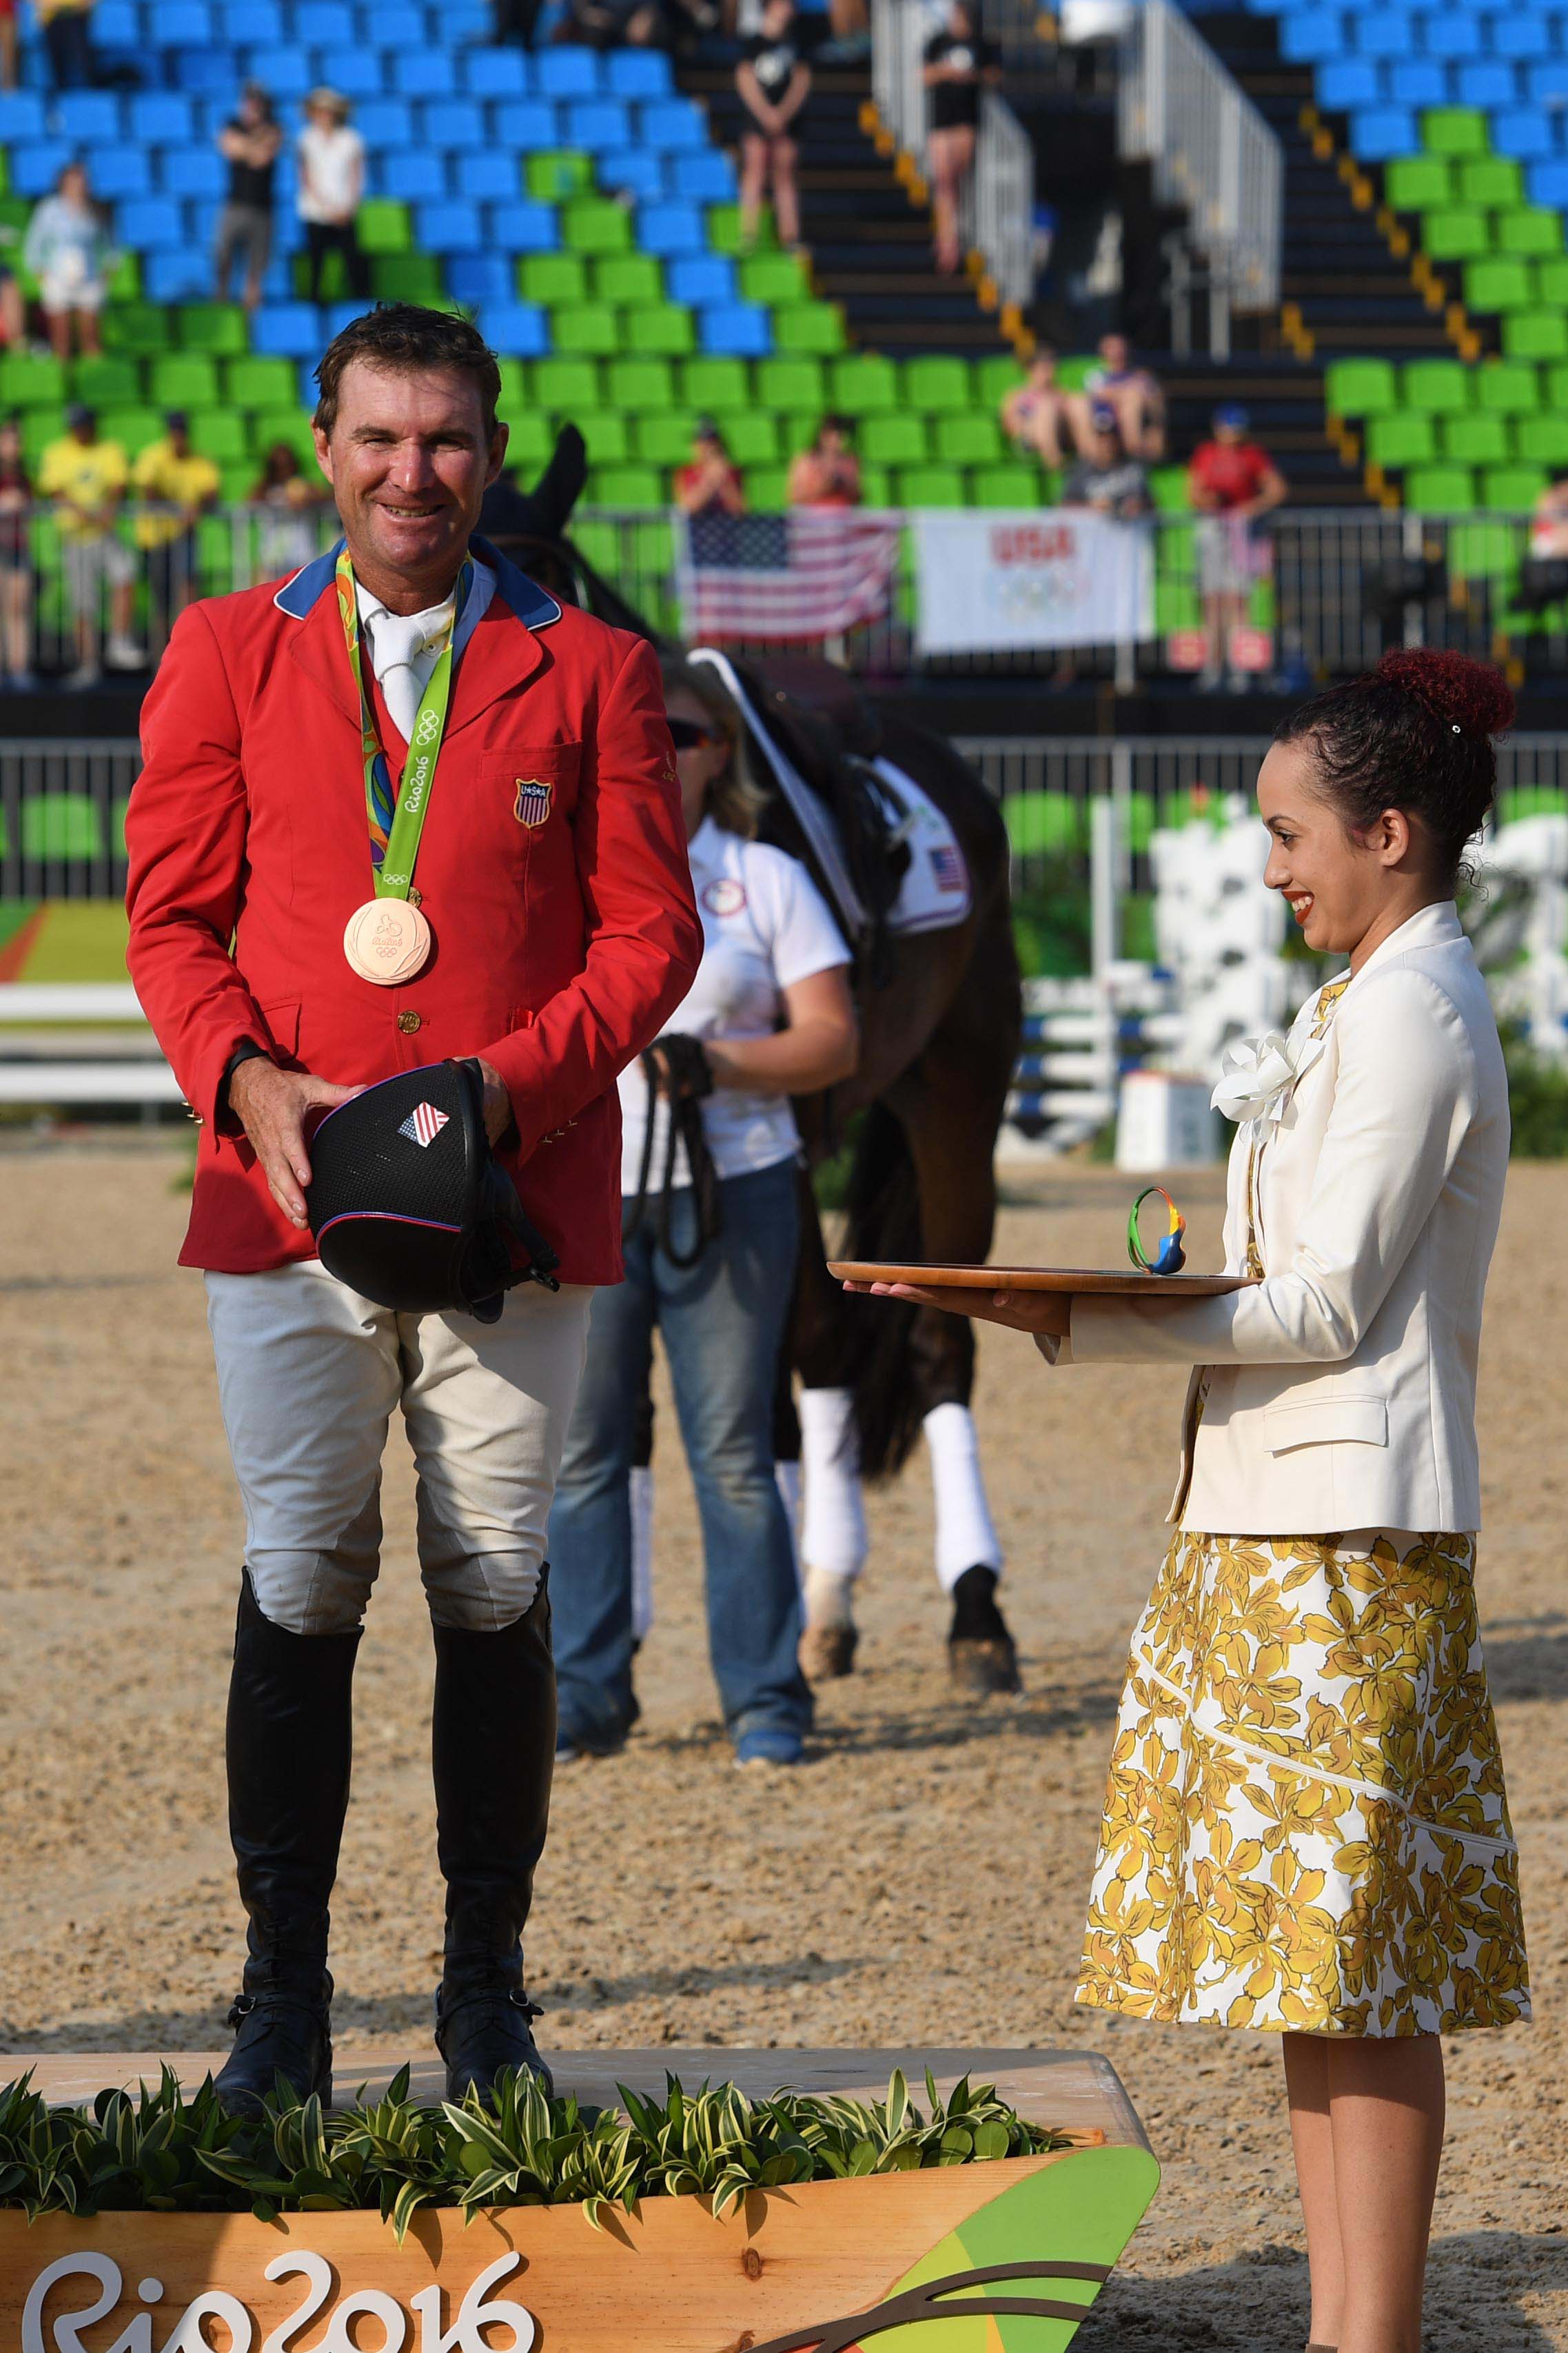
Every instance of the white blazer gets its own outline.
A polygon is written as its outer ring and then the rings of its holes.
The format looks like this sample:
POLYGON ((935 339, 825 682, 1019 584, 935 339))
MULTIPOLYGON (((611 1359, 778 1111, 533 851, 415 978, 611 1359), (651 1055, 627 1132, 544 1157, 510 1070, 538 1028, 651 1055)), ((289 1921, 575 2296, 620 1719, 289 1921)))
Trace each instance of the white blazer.
POLYGON ((1182 1472, 1169 1518, 1196 1531, 1266 1536, 1379 1527, 1462 1534, 1479 1525, 1479 1481, 1474 1409, 1484 1287, 1500 1219, 1510 1134, 1506 1073, 1489 999, 1451 902, 1425 908, 1375 950, 1322 1022, 1319 992, 1298 1015, 1286 1050, 1295 1068, 1277 1125, 1266 1111, 1240 1126, 1228 1166, 1226 1271, 1246 1272, 1252 1235, 1265 1278, 1247 1291, 1180 1305, 1099 1297, 1078 1298, 1058 1362, 1180 1360, 1194 1366, 1184 1418, 1182 1472))

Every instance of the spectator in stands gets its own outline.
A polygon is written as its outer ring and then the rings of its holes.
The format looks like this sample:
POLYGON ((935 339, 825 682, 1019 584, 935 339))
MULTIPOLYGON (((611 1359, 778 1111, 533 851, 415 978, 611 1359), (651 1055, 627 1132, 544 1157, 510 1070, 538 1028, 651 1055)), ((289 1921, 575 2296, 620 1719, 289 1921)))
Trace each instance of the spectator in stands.
POLYGON ((191 448, 188 417, 183 411, 168 414, 164 438, 149 445, 136 459, 132 471, 132 484, 144 504, 134 527, 138 544, 146 554, 153 622, 153 652, 162 652, 174 622, 195 594, 197 558, 196 524, 201 515, 216 506, 221 491, 221 476, 212 460, 191 448))
POLYGON ((1086 405, 1081 398, 1067 393, 1057 384, 1057 354, 1048 344, 1037 349, 1023 383, 1011 388, 1000 404, 1000 420, 1004 431, 1019 450, 1037 457, 1047 466, 1058 470, 1070 464, 1078 451, 1085 420, 1086 405))
POLYGON ((19 418, 14 414, 0 421, 0 654, 4 659, 4 686, 14 691, 29 691, 37 683, 32 671, 31 625, 34 578, 27 513, 34 501, 34 491, 24 459, 19 418))
POLYGON ((861 503, 862 491, 859 459, 853 447, 853 424, 848 417, 835 413, 825 416, 809 448, 796 456, 789 469, 787 497, 792 505, 822 508, 851 508, 861 503))
POLYGON ((244 304, 251 311, 258 307, 273 243, 276 167, 285 137, 268 92, 254 81, 244 88, 237 112, 218 132, 216 143, 228 166, 228 192, 218 220, 216 251, 216 298, 227 302, 235 259, 241 258, 245 266, 244 304))
POLYGON ((35 0, 35 13, 43 32, 55 91, 69 90, 89 86, 94 77, 90 31, 90 13, 95 0, 35 0))
POLYGON ((1568 559, 1568 476, 1561 476, 1542 491, 1533 507, 1530 540, 1530 555, 1539 559, 1568 559))
POLYGON ((741 475, 731 459, 720 429, 712 417, 700 418, 693 438, 691 459, 677 470, 674 484, 675 501, 689 517, 721 512, 736 515, 744 513, 746 505, 741 475))
POLYGON ((365 152, 363 140, 349 122, 349 100, 330 88, 317 87, 306 101, 306 123, 297 138, 300 172, 297 208, 306 234, 310 300, 321 301, 326 257, 334 250, 342 256, 350 298, 357 301, 369 298, 369 266, 358 242, 355 220, 363 192, 365 152))
POLYGON ((73 317, 82 353, 96 356, 100 348, 99 322, 114 257, 99 206, 92 201, 85 166, 74 161, 60 170, 54 193, 37 205, 29 222, 23 248, 25 263, 39 281, 40 299, 52 350, 62 363, 70 357, 73 317))
POLYGON ((16 14, 16 0, 0 0, 0 89, 14 90, 18 87, 18 41, 16 14))
POLYGON ((1116 411, 1121 437, 1128 451, 1146 463, 1157 463, 1165 452, 1165 401, 1159 383, 1148 370, 1133 365, 1128 339, 1118 332, 1105 335, 1100 343, 1100 365, 1090 373, 1086 382, 1086 392, 1110 403, 1116 411))
POLYGON ((1090 404, 1082 452, 1068 471, 1060 492, 1063 505, 1085 507, 1118 520, 1134 520, 1149 512, 1151 501, 1145 467, 1125 448, 1115 410, 1108 402, 1097 400, 1090 404))
MULTIPOLYGON (((0 261, 0 349, 12 350, 20 348, 26 341, 26 311, 19 282, 15 270, 0 261)), ((17 242, 16 231, 12 230, 11 242, 17 242)), ((0 227, 0 243, 5 241, 5 230, 0 227)))
POLYGON ((68 434, 44 448, 38 474, 38 492, 55 501, 57 525, 61 542, 66 590, 75 627, 77 667, 67 682, 73 687, 97 684, 100 672, 100 600, 103 588, 109 589, 110 625, 104 657, 111 668, 142 668, 145 659, 132 633, 137 563, 115 533, 116 517, 130 479, 125 452, 118 442, 100 440, 95 412, 79 404, 67 411, 68 434))
POLYGON ((800 246, 799 203, 795 174, 797 147, 792 131, 810 92, 812 76, 797 33, 794 0, 765 0, 759 30, 745 41, 735 84, 748 120, 742 137, 741 240, 743 251, 755 245, 764 197, 771 185, 776 233, 784 247, 795 251, 800 246))
POLYGON ((495 42, 500 45, 516 44, 525 48, 532 48, 542 0, 494 0, 492 17, 492 32, 495 42))
POLYGON ((247 502, 261 511, 256 544, 261 578, 279 576, 298 570, 319 553, 320 534, 316 519, 331 500, 321 476, 306 474, 296 450, 288 442, 276 441, 266 453, 261 474, 247 502))
POLYGON ((932 215, 936 267, 946 275, 959 271, 963 261, 961 216, 963 195, 973 167, 983 86, 1000 80, 994 45, 981 37, 976 0, 952 0, 944 24, 925 45, 923 79, 930 95, 929 149, 932 180, 932 215))
POLYGON ((570 0, 553 37, 556 41, 605 51, 629 46, 656 46, 663 27, 662 13, 657 0, 570 0))
POLYGON ((1258 527, 1262 516, 1281 504, 1289 493, 1285 480, 1262 448, 1247 438, 1249 421, 1246 408, 1229 404, 1214 412, 1211 438, 1199 447, 1189 464, 1189 498, 1202 518, 1196 533, 1199 586, 1203 603, 1206 657, 1199 683, 1205 691, 1219 686, 1223 669, 1237 687, 1246 682, 1231 663, 1232 632, 1245 626, 1253 587, 1272 569, 1272 543, 1258 527))

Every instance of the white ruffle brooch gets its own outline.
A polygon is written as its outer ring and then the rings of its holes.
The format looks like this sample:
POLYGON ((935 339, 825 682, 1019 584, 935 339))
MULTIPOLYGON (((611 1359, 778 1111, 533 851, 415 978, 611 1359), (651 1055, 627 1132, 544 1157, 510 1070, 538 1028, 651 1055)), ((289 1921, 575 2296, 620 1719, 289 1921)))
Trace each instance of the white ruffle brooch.
POLYGON ((1222 1057, 1222 1075, 1211 1096, 1212 1106, 1233 1123, 1257 1120, 1266 1131, 1276 1127, 1281 1119, 1298 1069, 1303 1047, 1277 1031, 1262 1037, 1237 1041, 1226 1047, 1222 1057))

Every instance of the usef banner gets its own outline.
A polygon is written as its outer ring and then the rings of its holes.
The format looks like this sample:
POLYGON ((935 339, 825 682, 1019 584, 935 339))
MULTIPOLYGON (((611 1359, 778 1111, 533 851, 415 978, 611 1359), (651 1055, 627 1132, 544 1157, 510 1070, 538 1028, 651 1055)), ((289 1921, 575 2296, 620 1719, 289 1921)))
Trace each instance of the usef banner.
POLYGON ((1153 635, 1153 561, 1151 532, 1144 523, 1119 522, 1082 509, 1007 512, 926 510, 913 516, 920 593, 917 650, 921 656, 1136 642, 1153 635))

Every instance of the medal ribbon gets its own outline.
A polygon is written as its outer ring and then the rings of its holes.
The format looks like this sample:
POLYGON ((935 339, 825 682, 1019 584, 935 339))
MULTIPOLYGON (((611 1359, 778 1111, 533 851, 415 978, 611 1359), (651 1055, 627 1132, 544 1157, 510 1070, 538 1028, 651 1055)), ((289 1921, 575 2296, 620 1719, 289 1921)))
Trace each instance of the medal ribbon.
POLYGON ((1128 1226, 1128 1246, 1131 1261, 1140 1270, 1156 1275, 1174 1274, 1185 1264, 1183 1244, 1186 1222, 1169 1194, 1162 1187, 1152 1186, 1141 1192, 1133 1205, 1128 1226), (1152 1259, 1146 1252, 1142 1240, 1140 1216, 1144 1202, 1155 1196, 1166 1204, 1167 1229, 1152 1259))
POLYGON ((346 547, 339 553, 335 572, 336 590, 350 664, 359 695, 365 797, 374 895, 409 899, 421 833, 431 796, 449 710, 456 628, 473 579, 473 563, 466 557, 456 586, 452 624, 419 705, 411 736, 408 758, 395 792, 364 679, 353 570, 346 547))

